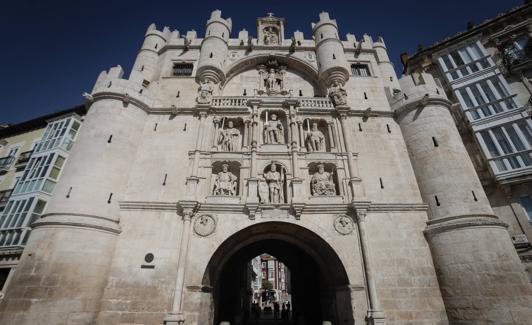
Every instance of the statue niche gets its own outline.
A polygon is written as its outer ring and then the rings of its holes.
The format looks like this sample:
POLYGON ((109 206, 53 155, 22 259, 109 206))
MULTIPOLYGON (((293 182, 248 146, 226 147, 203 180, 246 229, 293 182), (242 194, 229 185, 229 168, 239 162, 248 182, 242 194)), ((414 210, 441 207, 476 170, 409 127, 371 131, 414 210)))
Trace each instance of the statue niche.
POLYGON ((269 96, 282 95, 286 95, 290 92, 285 88, 286 72, 287 67, 279 64, 277 60, 273 58, 268 60, 266 64, 262 64, 257 67, 259 74, 259 86, 257 92, 260 96, 265 94, 269 96))
POLYGON ((281 116, 281 112, 271 112, 265 111, 264 114, 263 140, 263 144, 286 144, 285 137, 285 131, 286 129, 284 125, 282 120, 279 119, 279 114, 281 117, 285 117, 283 113, 281 116))
POLYGON ((263 29, 263 43, 266 45, 279 45, 280 43, 279 31, 276 27, 272 26, 268 26, 263 29))
POLYGON ((219 151, 233 152, 237 152, 241 151, 242 143, 242 135, 240 130, 236 126, 237 122, 241 122, 238 120, 228 120, 224 117, 221 122, 221 127, 216 137, 216 143, 219 151))
POLYGON ((324 120, 314 120, 306 119, 305 122, 306 129, 305 136, 305 146, 308 152, 325 152, 330 150, 331 145, 329 142, 329 138, 325 136, 329 131, 324 120))
POLYGON ((260 201, 262 203, 266 203, 277 204, 286 203, 286 171, 284 167, 280 164, 273 162, 266 166, 263 173, 263 177, 259 179, 258 189, 260 201))
POLYGON ((336 171, 335 165, 330 163, 311 163, 309 166, 309 172, 311 176, 310 183, 310 187, 312 196, 333 196, 337 195, 338 191, 338 179, 336 171))
POLYGON ((216 196, 234 196, 238 195, 239 185, 238 187, 239 173, 239 169, 240 165, 235 162, 215 162, 212 167, 213 185, 212 194, 216 196))

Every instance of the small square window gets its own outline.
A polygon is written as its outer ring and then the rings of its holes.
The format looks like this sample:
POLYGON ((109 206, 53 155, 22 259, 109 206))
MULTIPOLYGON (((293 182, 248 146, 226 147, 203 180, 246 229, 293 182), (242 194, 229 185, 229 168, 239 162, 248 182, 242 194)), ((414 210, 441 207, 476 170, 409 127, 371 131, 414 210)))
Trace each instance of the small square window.
POLYGON ((173 68, 173 75, 176 76, 190 76, 192 75, 193 67, 193 63, 174 63, 173 68))
POLYGON ((355 76, 363 77, 367 77, 371 76, 370 72, 369 67, 367 64, 353 64, 351 65, 352 75, 355 76))

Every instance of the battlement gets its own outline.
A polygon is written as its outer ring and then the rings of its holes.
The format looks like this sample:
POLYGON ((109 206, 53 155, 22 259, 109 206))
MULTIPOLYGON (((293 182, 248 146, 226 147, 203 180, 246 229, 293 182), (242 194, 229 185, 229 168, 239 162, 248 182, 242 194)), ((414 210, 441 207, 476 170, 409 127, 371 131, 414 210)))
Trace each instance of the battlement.
POLYGON ((210 18, 207 22, 207 26, 208 26, 213 23, 220 23, 224 25, 228 28, 229 32, 232 28, 232 22, 231 18, 224 19, 221 15, 222 14, 221 10, 215 9, 211 14, 210 18))
POLYGON ((394 90, 392 102, 392 108, 396 111, 418 102, 422 103, 431 100, 438 100, 450 103, 448 100, 444 90, 441 85, 432 75, 425 73, 418 73, 414 74, 406 75, 399 79, 400 90, 394 90))
POLYGON ((117 99, 121 98, 125 102, 134 101, 138 102, 141 106, 148 107, 152 107, 156 105, 156 103, 153 96, 148 88, 149 83, 143 82, 142 76, 133 72, 137 72, 132 70, 132 74, 129 79, 124 79, 124 69, 119 65, 111 68, 107 71, 102 71, 98 77, 91 92, 91 94, 94 98, 100 96, 112 97, 117 99))
POLYGON ((312 23, 311 26, 314 33, 317 29, 318 29, 324 25, 333 25, 337 30, 338 28, 337 23, 335 19, 330 19, 329 13, 324 11, 322 11, 319 15, 319 21, 316 23, 312 23))

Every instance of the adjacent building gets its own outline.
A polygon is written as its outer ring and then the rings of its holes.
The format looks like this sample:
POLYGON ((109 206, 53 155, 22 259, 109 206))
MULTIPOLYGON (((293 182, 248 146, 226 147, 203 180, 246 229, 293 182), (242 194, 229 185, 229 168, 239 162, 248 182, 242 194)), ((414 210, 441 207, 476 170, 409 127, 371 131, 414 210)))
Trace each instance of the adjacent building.
POLYGON ((523 261, 528 265, 529 272, 532 272, 532 174, 532 46, 530 39, 532 34, 532 4, 525 4, 477 25, 470 23, 467 30, 438 42, 426 48, 421 48, 411 57, 404 56, 405 72, 416 79, 419 72, 427 72, 435 76, 452 102, 451 111, 478 175, 481 180, 495 214, 508 224, 514 245, 523 261))
POLYGON ((0 129, 0 296, 2 296, 10 278, 18 263, 31 231, 31 224, 42 215, 59 179, 62 168, 72 147, 81 124, 81 120, 86 111, 84 106, 79 106, 0 129))

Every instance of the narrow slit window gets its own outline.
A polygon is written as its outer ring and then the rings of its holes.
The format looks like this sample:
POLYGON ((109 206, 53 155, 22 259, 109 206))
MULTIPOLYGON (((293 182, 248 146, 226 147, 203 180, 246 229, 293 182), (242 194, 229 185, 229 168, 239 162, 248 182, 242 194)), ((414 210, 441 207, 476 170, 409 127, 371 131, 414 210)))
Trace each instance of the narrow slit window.
POLYGON ((361 124, 362 123, 358 123, 358 125, 359 131, 363 131, 361 124))
POLYGON ((368 93, 364 92, 364 99, 367 100, 368 98, 367 94, 368 93))
POLYGON ((332 56, 333 60, 337 58, 336 57, 334 53, 332 56))
POLYGON ((435 194, 434 199, 435 197, 436 206, 440 206, 440 203, 438 198, 435 194))
POLYGON ((112 139, 113 135, 111 134, 108 139, 107 142, 107 143, 111 143, 112 141, 112 139))
POLYGON ((475 193, 472 189, 472 194, 474 201, 478 201, 478 198, 477 198, 475 193))
POLYGON ((434 137, 432 137, 432 139, 434 147, 439 147, 439 144, 436 138, 434 137))
POLYGON ((383 181, 381 177, 379 177, 380 187, 382 189, 384 189, 383 181))
POLYGON ((391 129, 389 125, 390 124, 386 124, 386 126, 388 133, 391 133, 391 129))
POLYGON ((213 53, 211 52, 209 57, 212 58, 213 58, 213 53))
POLYGON ((154 127, 154 131, 157 131, 158 123, 155 123, 154 127))

